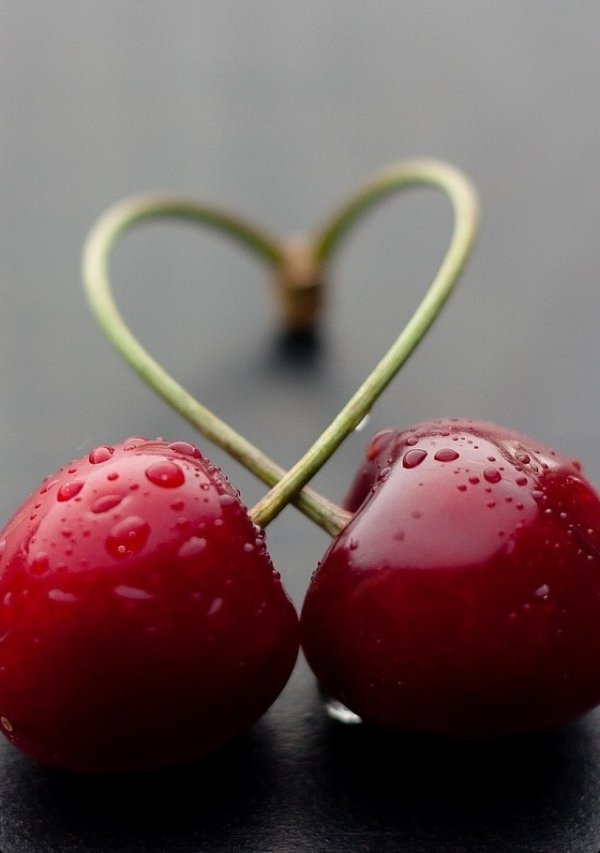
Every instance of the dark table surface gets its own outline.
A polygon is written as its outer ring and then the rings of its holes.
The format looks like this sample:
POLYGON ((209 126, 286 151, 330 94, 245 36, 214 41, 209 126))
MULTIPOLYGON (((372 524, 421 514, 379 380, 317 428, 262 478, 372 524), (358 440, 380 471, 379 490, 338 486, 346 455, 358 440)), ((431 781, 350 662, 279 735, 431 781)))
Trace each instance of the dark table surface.
MULTIPOLYGON (((441 1, 426 3, 266 0, 205 4, 175 0, 167 4, 114 0, 74 3, 9 0, 0 5, 0 396, 0 512, 3 522, 46 474, 96 445, 139 433, 198 441, 191 428, 141 385, 110 349, 89 315, 79 282, 80 246, 96 214, 124 195, 162 188, 221 202, 284 234, 312 228, 367 174, 396 160, 425 154, 453 161, 473 177, 482 197, 483 229, 474 259, 439 323, 374 409, 367 430, 352 435, 315 480, 321 492, 341 500, 370 432, 443 415, 491 419, 532 435, 582 460, 590 479, 600 484, 598 445, 598 240, 600 19, 597 3, 441 1)), ((278 701, 250 733, 212 758, 183 770, 115 780, 76 777, 37 767, 6 744, 0 745, 0 848, 3 853, 109 853, 191 851, 378 853, 596 853, 600 847, 600 717, 597 712, 554 734, 491 743, 406 739, 329 721, 309 671, 302 660, 278 701)), ((381 206, 355 233, 335 262, 327 308, 314 341, 292 342, 281 337, 262 267, 213 235, 171 224, 141 230, 118 247, 113 266, 118 301, 135 331, 192 392, 287 467, 321 431, 397 333, 435 271, 451 228, 448 204, 431 192, 414 192, 381 206)), ((269 550, 297 606, 328 538, 292 508, 268 529, 269 550)), ((264 491, 249 475, 200 440, 252 504, 264 491)))

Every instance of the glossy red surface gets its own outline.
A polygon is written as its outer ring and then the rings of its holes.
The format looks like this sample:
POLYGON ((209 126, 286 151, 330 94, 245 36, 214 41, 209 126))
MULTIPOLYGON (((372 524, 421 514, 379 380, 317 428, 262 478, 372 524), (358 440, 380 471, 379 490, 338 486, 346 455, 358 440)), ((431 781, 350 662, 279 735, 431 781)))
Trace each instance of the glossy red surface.
POLYGON ((298 650, 297 616, 269 559, 262 533, 253 527, 237 494, 219 471, 190 444, 132 439, 119 446, 98 448, 46 480, 24 504, 0 535, 0 721, 4 734, 20 749, 44 763, 74 770, 100 772, 130 771, 187 762, 223 744, 249 727, 273 702, 290 676, 298 650))
POLYGON ((374 437, 348 497, 347 505, 357 514, 331 547, 312 578, 302 613, 302 636, 306 657, 326 690, 365 719, 396 729, 465 735, 517 733, 556 726, 600 704, 600 499, 577 464, 537 442, 497 426, 470 421, 449 420, 426 423, 402 432, 387 432, 374 437))

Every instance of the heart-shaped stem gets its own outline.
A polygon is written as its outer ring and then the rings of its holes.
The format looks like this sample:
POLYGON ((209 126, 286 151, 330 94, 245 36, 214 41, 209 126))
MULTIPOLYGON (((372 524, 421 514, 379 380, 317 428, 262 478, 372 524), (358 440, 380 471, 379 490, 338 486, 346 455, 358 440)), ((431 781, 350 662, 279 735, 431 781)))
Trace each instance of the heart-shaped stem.
POLYGON ((374 402, 418 344, 446 301, 463 268, 472 246, 478 224, 478 206, 475 191, 464 175, 449 165, 434 160, 415 160, 391 168, 379 174, 350 198, 312 240, 304 240, 299 265, 296 244, 283 244, 242 219, 222 210, 174 196, 158 195, 123 201, 110 209, 97 221, 86 242, 83 257, 83 278, 90 305, 101 327, 111 342, 142 379, 207 438, 225 450, 272 489, 249 512, 255 523, 264 527, 290 502, 329 533, 335 536, 347 523, 351 515, 305 485, 370 410, 374 402), (283 285, 303 288, 307 281, 312 307, 318 307, 325 266, 341 239, 361 214, 393 191, 415 185, 429 185, 442 190, 451 199, 455 217, 452 239, 439 271, 416 312, 387 354, 328 428, 295 466, 287 473, 251 443, 196 400, 157 363, 129 330, 112 297, 108 273, 108 257, 119 237, 136 224, 153 219, 176 218, 214 227, 251 249, 272 267, 283 285))
MULTIPOLYGON (((429 185, 442 190, 450 199, 454 212, 454 227, 450 244, 439 270, 417 310, 393 345, 331 424, 305 454, 287 473, 252 509, 250 515, 257 525, 264 527, 272 520, 326 462, 349 433, 353 431, 369 412, 373 404, 420 342, 445 303, 466 263, 476 235, 479 216, 477 195, 470 182, 461 172, 442 162, 424 159, 407 162, 383 171, 352 196, 320 231, 314 243, 316 259, 326 261, 353 223, 374 204, 396 190, 415 185, 429 185)), ((343 529, 348 520, 341 517, 330 525, 334 536, 343 529)))

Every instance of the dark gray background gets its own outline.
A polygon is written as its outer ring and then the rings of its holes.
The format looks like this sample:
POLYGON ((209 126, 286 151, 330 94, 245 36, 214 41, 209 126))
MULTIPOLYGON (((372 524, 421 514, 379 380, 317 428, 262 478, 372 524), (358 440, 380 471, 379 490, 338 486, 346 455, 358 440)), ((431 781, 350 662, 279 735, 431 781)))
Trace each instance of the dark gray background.
MULTIPOLYGON (((598 401, 599 140, 600 5, 596 2, 332 0, 227 0, 220 2, 105 0, 0 1, 0 515, 3 522, 44 475, 95 445, 138 433, 196 440, 190 428, 151 395, 113 354, 88 313, 79 282, 79 255, 87 229, 104 208, 124 195, 155 189, 173 190, 225 204, 284 234, 312 228, 360 179, 395 160, 424 154, 450 160, 471 175, 482 194, 483 226, 475 256, 440 322, 376 407, 367 432, 441 415, 472 416, 511 425, 581 459, 590 478, 600 484, 598 401)), ((374 735, 340 733, 323 719, 311 679, 302 665, 275 708, 246 740, 204 768, 138 783, 147 806, 130 809, 130 787, 75 782, 37 769, 4 747, 0 786, 0 846, 5 853, 150 850, 350 851, 595 853, 600 846, 600 737, 597 714, 547 740, 505 748, 392 745, 374 735), (381 762, 394 765, 396 788, 381 784, 381 762)), ((317 351, 299 363, 284 357, 262 267, 213 235, 171 225, 141 230, 118 249, 113 266, 118 301, 138 334, 187 387, 285 466, 291 464, 320 432, 394 337, 434 273, 449 236, 448 204, 432 192, 414 192, 387 203, 358 229, 339 256, 317 351)), ((269 528, 270 550, 297 604, 328 538, 292 509, 269 528)), ((365 441, 366 433, 353 436, 316 479, 321 490, 337 500, 343 495, 365 441)), ((225 468, 250 504, 263 492, 250 476, 200 441, 225 468)))

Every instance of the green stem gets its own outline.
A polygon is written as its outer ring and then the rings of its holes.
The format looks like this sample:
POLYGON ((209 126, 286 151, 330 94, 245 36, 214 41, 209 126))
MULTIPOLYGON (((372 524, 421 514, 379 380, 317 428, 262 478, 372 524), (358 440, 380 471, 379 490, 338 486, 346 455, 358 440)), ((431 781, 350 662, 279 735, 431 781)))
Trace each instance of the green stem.
MULTIPOLYGON (((130 331, 118 309, 112 295, 108 272, 108 258, 117 240, 134 225, 152 219, 176 218, 211 226, 240 241, 274 267, 285 263, 285 254, 277 240, 266 235, 243 220, 221 210, 173 196, 157 195, 123 201, 104 213, 91 231, 84 247, 82 268, 84 284, 90 305, 101 328, 117 350, 147 384, 207 438, 223 449, 269 486, 274 486, 286 472, 246 439, 197 401, 157 363, 130 331)), ((333 533, 347 517, 347 513, 309 489, 305 489, 293 501, 303 513, 329 533, 333 533)))
MULTIPOLYGON (((373 404, 414 350, 440 312, 465 265, 475 238, 479 218, 477 197, 474 188, 463 174, 447 164, 433 160, 414 160, 383 171, 351 197, 322 229, 315 242, 315 255, 323 262, 327 260, 354 222, 374 204, 396 190, 416 185, 432 186, 441 190, 451 201, 454 213, 454 226, 450 244, 439 270, 417 310, 388 352, 329 426, 307 452, 251 510, 250 515, 256 525, 264 527, 279 514, 284 507, 326 462, 348 434, 353 431, 368 413, 373 404)), ((341 517, 335 525, 334 535, 340 532, 347 522, 341 517)))

